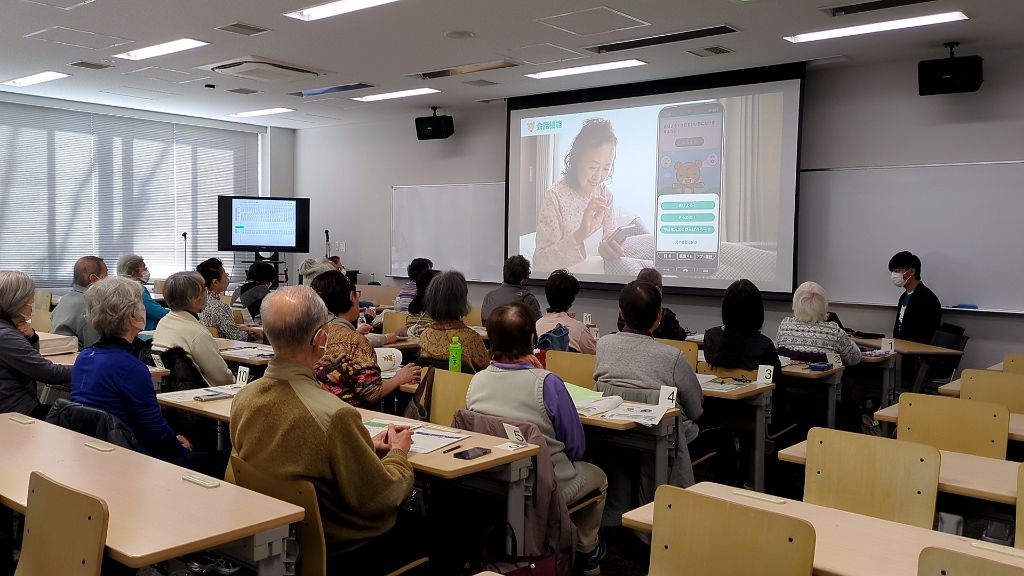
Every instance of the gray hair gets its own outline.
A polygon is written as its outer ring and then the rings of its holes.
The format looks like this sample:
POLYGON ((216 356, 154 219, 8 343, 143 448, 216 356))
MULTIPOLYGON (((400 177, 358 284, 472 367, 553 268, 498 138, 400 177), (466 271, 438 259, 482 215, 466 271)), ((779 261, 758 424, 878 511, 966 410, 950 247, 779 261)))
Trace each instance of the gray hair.
POLYGON ((96 256, 83 256, 77 260, 74 269, 73 284, 82 287, 89 287, 89 276, 94 274, 99 276, 108 269, 103 259, 96 256))
POLYGON ((317 330, 330 320, 332 316, 320 296, 308 286, 291 286, 281 288, 272 292, 263 299, 260 311, 265 335, 276 351, 293 351, 309 345, 317 330))
POLYGON ((434 278, 428 286, 424 301, 424 308, 427 314, 434 320, 440 322, 448 322, 460 320, 469 313, 470 307, 468 300, 468 287, 464 276, 461 272, 450 270, 442 273, 434 278))
POLYGON ((810 323, 824 321, 828 314, 828 296, 823 287, 813 281, 808 281, 801 284, 794 293, 792 306, 795 318, 800 321, 810 323))
POLYGON ((94 282, 86 291, 84 298, 86 308, 85 317, 102 337, 118 337, 124 334, 131 316, 146 318, 146 314, 142 299, 142 286, 136 281, 127 278, 113 277, 94 282))
POLYGON ((650 283, 660 288, 663 284, 663 278, 661 272, 654 268, 643 268, 638 274, 636 280, 638 281, 650 283))
POLYGON ((315 278, 325 272, 337 270, 328 259, 324 258, 317 259, 313 258, 309 258, 300 263, 297 269, 298 273, 303 277, 303 284, 310 285, 315 278))
POLYGON ((203 276, 196 272, 176 272, 166 279, 163 292, 164 299, 168 307, 172 310, 184 310, 189 308, 199 296, 207 292, 203 276))
POLYGON ((20 271, 0 271, 0 318, 11 320, 16 316, 20 315, 22 310, 34 296, 35 284, 31 277, 20 271))
POLYGON ((133 278, 137 270, 144 264, 144 260, 140 255, 130 254, 119 258, 117 265, 117 275, 122 277, 133 278))

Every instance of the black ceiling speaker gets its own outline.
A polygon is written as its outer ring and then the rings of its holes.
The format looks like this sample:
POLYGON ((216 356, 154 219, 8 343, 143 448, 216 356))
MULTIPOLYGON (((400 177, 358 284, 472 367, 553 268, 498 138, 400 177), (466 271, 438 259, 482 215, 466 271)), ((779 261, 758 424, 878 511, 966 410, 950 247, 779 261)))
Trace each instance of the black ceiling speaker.
POLYGON ((919 85, 919 92, 920 96, 968 92, 974 92, 978 90, 983 82, 982 57, 978 56, 955 57, 954 50, 960 43, 950 42, 944 45, 950 49, 950 57, 941 59, 922 61, 918 63, 919 85))
POLYGON ((437 116, 437 107, 432 107, 433 115, 426 117, 419 117, 415 119, 417 136, 418 140, 427 140, 448 138, 454 134, 454 124, 453 117, 448 115, 437 116))

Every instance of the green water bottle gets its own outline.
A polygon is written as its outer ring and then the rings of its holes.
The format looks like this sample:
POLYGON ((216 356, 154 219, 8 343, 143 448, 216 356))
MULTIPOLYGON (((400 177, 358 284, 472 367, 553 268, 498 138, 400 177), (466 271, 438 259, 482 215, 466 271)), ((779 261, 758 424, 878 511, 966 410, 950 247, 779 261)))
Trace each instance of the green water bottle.
POLYGON ((454 372, 461 373, 462 369, 462 347, 458 336, 453 336, 451 344, 449 346, 449 371, 454 372))

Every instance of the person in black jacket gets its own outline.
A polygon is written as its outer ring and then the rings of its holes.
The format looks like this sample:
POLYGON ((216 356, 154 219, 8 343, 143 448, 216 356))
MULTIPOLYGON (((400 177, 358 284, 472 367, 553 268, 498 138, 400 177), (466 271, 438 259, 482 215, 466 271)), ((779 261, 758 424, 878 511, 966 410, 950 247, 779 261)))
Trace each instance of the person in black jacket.
POLYGON ((907 251, 903 251, 896 254, 890 259, 888 268, 894 285, 905 289, 898 302, 898 309, 893 331, 893 338, 923 343, 930 343, 934 332, 941 326, 941 305, 936 295, 921 282, 921 261, 919 257, 907 251))
MULTIPOLYGON (((662 307, 662 320, 657 329, 653 332, 652 337, 657 338, 676 340, 685 340, 689 333, 680 324, 675 313, 666 307, 662 307)), ((635 280, 652 284, 661 292, 663 287, 663 282, 661 273, 657 269, 651 268, 644 268, 639 273, 635 280)), ((620 313, 617 323, 618 331, 623 331, 626 322, 620 313)))
POLYGON ((759 365, 769 365, 774 367, 772 380, 777 380, 777 375, 782 371, 775 345, 771 339, 760 332, 764 319, 764 308, 760 291, 750 280, 742 279, 731 284, 724 294, 722 305, 723 326, 707 329, 704 338, 704 349, 706 361, 713 366, 721 368, 736 368, 746 370, 757 370, 759 365))

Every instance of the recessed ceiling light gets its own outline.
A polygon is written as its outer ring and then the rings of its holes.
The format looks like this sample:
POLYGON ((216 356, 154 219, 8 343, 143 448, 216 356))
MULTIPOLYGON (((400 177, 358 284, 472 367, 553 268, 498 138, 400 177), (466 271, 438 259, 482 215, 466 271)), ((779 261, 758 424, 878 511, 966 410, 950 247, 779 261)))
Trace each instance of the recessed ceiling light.
POLYGON ((290 112, 294 112, 294 109, 279 107, 243 112, 235 113, 228 115, 233 117, 244 118, 278 114, 290 112))
POLYGON ((470 39, 475 37, 475 33, 471 31, 465 30, 457 30, 453 31, 449 31, 444 33, 444 37, 448 39, 457 40, 463 40, 470 39))
POLYGON ((114 55, 114 57, 131 60, 141 60, 200 47, 208 44, 207 42, 186 38, 176 40, 123 53, 114 55))
POLYGON ((783 37, 787 41, 794 43, 822 40, 915 27, 959 21, 969 19, 963 12, 957 11, 924 16, 894 20, 862 25, 801 34, 783 37))
POLYGON ((67 77, 71 75, 52 71, 48 71, 24 77, 3 82, 1 84, 16 87, 25 87, 67 77))
POLYGON ((643 61, 634 59, 617 61, 560 69, 552 70, 530 74, 526 74, 527 77, 538 79, 544 79, 571 75, 582 74, 625 68, 646 65, 647 63, 643 61))
POLYGON ((338 1, 322 4, 283 14, 285 16, 305 21, 312 21, 352 12, 398 1, 399 0, 338 0, 338 1))
POLYGON ((417 89, 393 92, 366 96, 353 98, 353 100, 364 102, 370 102, 382 100, 415 96, 436 93, 440 91, 438 90, 430 88, 420 88, 417 89))

